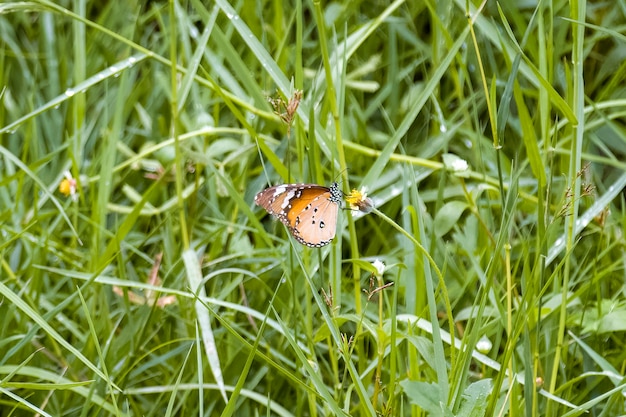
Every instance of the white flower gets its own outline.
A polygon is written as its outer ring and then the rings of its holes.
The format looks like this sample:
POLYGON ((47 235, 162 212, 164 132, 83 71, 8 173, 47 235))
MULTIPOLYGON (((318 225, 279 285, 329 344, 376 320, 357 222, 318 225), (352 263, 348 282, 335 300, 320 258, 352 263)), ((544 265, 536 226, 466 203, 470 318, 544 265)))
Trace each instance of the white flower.
POLYGON ((448 170, 452 172, 456 175, 460 177, 466 177, 470 175, 469 169, 469 165, 467 161, 451 153, 447 153, 442 155, 442 159, 445 166, 448 170))
POLYGON ((372 262, 372 266, 376 269, 376 276, 381 277, 382 277, 385 271, 385 266, 384 262, 383 262, 378 259, 377 259, 372 262))
POLYGON ((487 337, 483 335, 479 340, 476 345, 476 350, 480 352, 481 353, 485 354, 489 353, 493 346, 491 341, 487 337))
POLYGON ((462 159, 458 158, 460 159, 455 160, 452 165, 452 169, 457 172, 464 171, 468 169, 468 164, 466 160, 462 159))

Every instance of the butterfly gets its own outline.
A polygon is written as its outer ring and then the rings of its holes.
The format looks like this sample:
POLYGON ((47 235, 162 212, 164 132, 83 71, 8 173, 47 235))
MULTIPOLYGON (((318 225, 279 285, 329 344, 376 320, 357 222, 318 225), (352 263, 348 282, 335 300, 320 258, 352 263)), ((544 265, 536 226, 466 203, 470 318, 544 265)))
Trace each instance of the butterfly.
POLYGON ((270 187, 257 194, 254 202, 285 224, 292 235, 299 243, 312 247, 321 247, 330 243, 336 234, 336 225, 339 208, 344 195, 339 187, 338 183, 333 182, 330 188, 314 184, 286 184, 270 187))

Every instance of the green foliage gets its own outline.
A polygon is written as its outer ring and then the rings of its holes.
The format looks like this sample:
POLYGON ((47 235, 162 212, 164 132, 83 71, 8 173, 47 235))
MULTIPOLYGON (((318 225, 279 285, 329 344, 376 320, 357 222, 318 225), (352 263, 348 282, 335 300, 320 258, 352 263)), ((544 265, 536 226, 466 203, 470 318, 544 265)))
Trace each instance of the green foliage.
POLYGON ((328 416, 498 416, 624 415, 625 411, 626 289, 624 277, 626 156, 625 2, 468 2, 461 1, 329 2, 275 1, 99 2, 38 0, 0 3, 0 394, 0 415, 202 416, 217 415, 328 416), (299 182, 327 184, 337 180, 350 202, 340 212, 335 241, 321 249, 304 247, 291 238, 284 226, 254 204, 254 195, 269 185, 299 182))

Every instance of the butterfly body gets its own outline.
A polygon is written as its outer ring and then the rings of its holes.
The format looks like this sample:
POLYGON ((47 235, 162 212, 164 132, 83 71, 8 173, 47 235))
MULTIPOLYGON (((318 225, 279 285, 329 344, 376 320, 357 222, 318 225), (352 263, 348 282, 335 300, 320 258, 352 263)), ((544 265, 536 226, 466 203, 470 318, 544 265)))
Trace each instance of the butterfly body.
POLYGON ((283 184, 267 188, 256 195, 255 202, 286 225, 290 232, 299 243, 312 247, 321 247, 331 242, 335 235, 338 211, 344 195, 335 181, 330 188, 314 184, 283 184))

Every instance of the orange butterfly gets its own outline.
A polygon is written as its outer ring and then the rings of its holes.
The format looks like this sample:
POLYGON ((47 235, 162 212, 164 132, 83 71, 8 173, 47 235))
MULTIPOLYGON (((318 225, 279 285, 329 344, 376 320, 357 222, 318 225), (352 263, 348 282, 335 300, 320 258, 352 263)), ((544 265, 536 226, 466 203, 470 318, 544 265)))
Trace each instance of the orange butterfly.
POLYGON ((334 181, 330 188, 314 184, 286 184, 269 187, 256 195, 255 202, 286 225, 293 237, 300 243, 312 247, 319 247, 329 244, 335 236, 338 212, 343 196, 338 184, 334 181))

